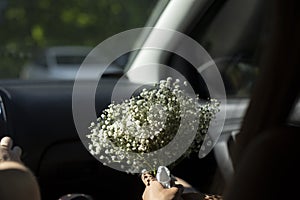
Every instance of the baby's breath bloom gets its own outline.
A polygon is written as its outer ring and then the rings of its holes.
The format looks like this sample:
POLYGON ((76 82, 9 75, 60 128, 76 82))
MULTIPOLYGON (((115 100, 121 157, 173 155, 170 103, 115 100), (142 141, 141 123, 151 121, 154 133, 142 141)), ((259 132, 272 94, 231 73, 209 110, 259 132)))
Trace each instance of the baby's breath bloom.
MULTIPOLYGON (((149 89, 144 88, 138 96, 135 96, 118 104, 114 103, 110 104, 102 113, 96 122, 91 122, 89 129, 91 131, 87 136, 90 141, 88 146, 91 154, 98 157, 102 162, 108 165, 112 163, 121 163, 122 169, 126 166, 127 172, 140 171, 145 168, 145 162, 149 166, 149 170, 154 170, 160 161, 158 160, 153 163, 148 163, 143 158, 143 153, 152 153, 168 144, 176 135, 180 125, 184 126, 187 129, 192 128, 191 124, 197 124, 197 133, 190 147, 183 156, 187 156, 194 151, 199 151, 204 138, 208 130, 210 122, 219 110, 219 103, 215 98, 204 102, 200 101, 198 97, 193 98, 185 94, 184 90, 180 88, 180 80, 178 79, 172 82, 172 78, 170 77, 165 80, 162 80, 149 89), (188 116, 195 116, 190 120, 185 120, 186 124, 180 124, 182 119, 188 116), (130 153, 137 153, 141 155, 139 158, 132 157, 130 153)), ((171 156, 172 152, 165 152, 166 156, 171 156)), ((182 85, 187 86, 186 81, 182 85)))

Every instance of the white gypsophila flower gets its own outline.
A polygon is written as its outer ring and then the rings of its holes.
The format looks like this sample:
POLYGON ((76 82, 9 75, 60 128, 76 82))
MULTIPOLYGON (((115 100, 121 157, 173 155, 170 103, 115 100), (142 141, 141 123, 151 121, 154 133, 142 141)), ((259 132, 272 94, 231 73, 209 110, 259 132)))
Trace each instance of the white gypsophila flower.
MULTIPOLYGON (((205 102, 200 102, 199 97, 193 98, 186 94, 184 90, 180 88, 180 80, 176 79, 173 83, 171 76, 165 80, 162 80, 149 89, 144 88, 138 96, 133 97, 118 104, 111 103, 102 113, 96 122, 92 122, 89 128, 90 132, 87 136, 90 140, 89 145, 89 149, 90 153, 98 158, 106 165, 117 163, 121 163, 120 168, 125 169, 129 173, 140 171, 147 165, 149 171, 156 169, 160 162, 159 160, 155 160, 151 163, 147 163, 143 156, 144 153, 152 153, 155 158, 155 151, 167 145, 175 136, 180 125, 182 130, 188 130, 194 128, 193 124, 198 124, 196 135, 190 147, 183 156, 187 156, 194 151, 199 151, 205 135, 206 135, 210 122, 219 110, 219 103, 215 98, 205 102), (182 125, 181 119, 187 119, 182 125), (134 155, 131 153, 138 153, 139 156, 134 155)), ((165 156, 171 157, 174 152, 165 152, 165 156)), ((186 81, 182 85, 187 86, 186 81)), ((176 143, 173 145, 181 145, 176 143)))

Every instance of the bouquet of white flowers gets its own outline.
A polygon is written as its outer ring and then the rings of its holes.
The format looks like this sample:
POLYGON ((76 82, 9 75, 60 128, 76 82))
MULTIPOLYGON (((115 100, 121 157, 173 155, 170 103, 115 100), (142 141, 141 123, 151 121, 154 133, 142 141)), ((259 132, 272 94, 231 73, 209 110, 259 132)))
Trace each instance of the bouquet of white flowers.
MULTIPOLYGON (((104 110, 96 122, 92 122, 89 128, 90 132, 87 136, 90 140, 89 145, 89 152, 96 157, 104 164, 129 173, 139 173, 145 169, 150 172, 155 172, 159 165, 166 165, 165 159, 171 158, 182 145, 188 142, 189 146, 180 157, 185 157, 194 151, 199 151, 211 121, 219 110, 219 102, 215 99, 210 99, 204 102, 199 100, 198 96, 192 97, 187 95, 181 87, 178 78, 174 81, 170 77, 165 80, 163 80, 149 88, 145 88, 140 92, 138 96, 134 96, 120 103, 112 103, 104 110), (181 130, 183 137, 177 142, 172 142, 176 136, 180 131, 181 130), (196 133, 192 137, 186 136, 194 128, 196 133), (184 141, 187 137, 192 138, 190 141, 184 141), (173 148, 164 148, 170 144, 173 148)), ((184 82, 185 87, 187 82, 184 82)))

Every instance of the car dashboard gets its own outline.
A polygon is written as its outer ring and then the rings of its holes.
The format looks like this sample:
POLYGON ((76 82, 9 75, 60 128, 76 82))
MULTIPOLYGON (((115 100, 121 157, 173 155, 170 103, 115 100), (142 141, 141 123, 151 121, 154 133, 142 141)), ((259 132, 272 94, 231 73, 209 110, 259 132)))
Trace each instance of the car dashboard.
MULTIPOLYGON (((117 198, 128 199, 136 199, 140 197, 144 188, 143 184, 140 179, 139 175, 129 174, 105 166, 90 154, 81 141, 74 124, 72 113, 72 94, 74 81, 2 81, 0 89, 0 101, 1 108, 0 117, 1 137, 8 135, 12 137, 15 145, 22 147, 22 161, 33 171, 37 178, 41 189, 42 197, 44 200, 57 199, 61 196, 70 193, 84 193, 90 195, 96 199, 112 194, 117 198), (121 191, 116 193, 116 188, 121 191)), ((183 178, 202 191, 211 191, 213 178, 218 170, 218 157, 212 152, 200 160, 197 154, 190 156, 176 166, 172 171, 176 176, 183 178), (204 171, 198 176, 194 175, 200 171, 204 171)), ((117 78, 108 78, 102 81, 95 95, 96 109, 99 114, 111 101, 111 93, 117 81, 117 78)), ((247 99, 243 103, 239 102, 240 108, 239 114, 229 113, 230 118, 225 123, 224 132, 220 138, 220 142, 226 142, 233 132, 237 131, 241 122, 241 118, 247 104, 247 99)), ((120 86, 128 89, 132 83, 127 82, 120 86)), ((220 171, 221 175, 219 178, 223 180, 222 176, 223 172, 220 171)), ((237 104, 233 100, 231 104, 237 104)))

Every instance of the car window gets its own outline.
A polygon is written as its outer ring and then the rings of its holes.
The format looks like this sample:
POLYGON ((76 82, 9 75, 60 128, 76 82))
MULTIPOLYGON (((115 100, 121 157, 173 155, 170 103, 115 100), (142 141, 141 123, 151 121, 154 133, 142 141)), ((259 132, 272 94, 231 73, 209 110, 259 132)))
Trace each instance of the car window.
POLYGON ((56 61, 58 65, 64 65, 81 64, 85 58, 85 56, 83 55, 59 55, 56 57, 56 61))
MULTIPOLYGON (((188 1, 185 3, 177 1, 170 1, 164 13, 153 27, 161 29, 175 30, 192 38, 203 47, 214 61, 220 72, 224 83, 227 97, 234 98, 246 98, 250 96, 254 84, 259 71, 258 67, 259 65, 261 50, 263 46, 264 32, 263 28, 266 22, 263 18, 263 4, 258 0, 248 0, 244 1, 234 0, 222 0, 218 1, 188 1), (246 9, 240 9, 242 7, 246 9)), ((203 80, 195 69, 192 63, 174 52, 179 51, 182 46, 181 41, 172 41, 168 40, 161 40, 160 50, 155 49, 140 51, 135 58, 131 65, 128 65, 128 69, 134 69, 143 64, 147 61, 153 63, 161 63, 172 68, 167 70, 160 70, 159 66, 154 67, 146 73, 128 74, 129 80, 137 82, 156 81, 168 74, 173 74, 172 70, 174 69, 185 77, 192 85, 195 91, 203 98, 208 98, 207 89, 203 80)))
MULTIPOLYGON (((89 52, 85 49, 91 49, 110 36, 129 29, 145 26, 150 14, 155 6, 158 0, 149 0, 145 1, 133 0, 124 1, 122 0, 87 0, 83 1, 75 0, 63 1, 35 0, 30 1, 10 0, 1 0, 0 5, 0 78, 3 79, 44 79, 49 78, 53 79, 57 78, 64 79, 65 76, 56 76, 59 72, 49 75, 51 72, 49 68, 62 66, 62 75, 66 70, 65 65, 74 66, 74 70, 78 70, 78 65, 89 52)), ((116 63, 124 65, 125 55, 116 63)), ((65 78, 71 78, 67 75, 65 78)))
POLYGON ((207 14, 207 18, 211 18, 210 22, 206 24, 203 19, 199 24, 207 27, 204 29, 197 30, 192 33, 194 38, 206 49, 215 62, 218 67, 225 85, 226 92, 228 97, 247 97, 251 94, 252 88, 259 71, 258 67, 259 57, 263 42, 262 33, 262 28, 264 24, 262 8, 262 3, 258 1, 244 1, 233 0, 229 1, 221 1, 212 6, 210 12, 218 10, 217 15, 207 14), (241 10, 240 7, 245 7, 246 9, 241 10))

